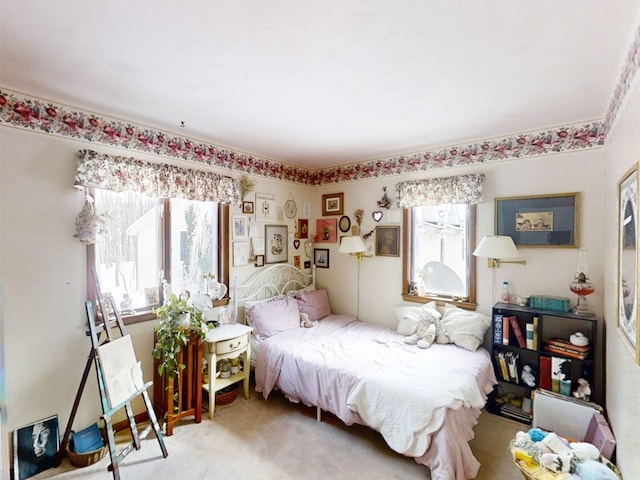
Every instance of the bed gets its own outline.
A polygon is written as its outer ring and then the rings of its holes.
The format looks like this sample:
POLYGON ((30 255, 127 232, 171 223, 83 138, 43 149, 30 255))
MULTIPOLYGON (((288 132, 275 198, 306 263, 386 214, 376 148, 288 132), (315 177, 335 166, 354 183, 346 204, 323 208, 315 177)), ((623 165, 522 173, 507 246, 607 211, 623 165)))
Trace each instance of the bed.
POLYGON ((391 449, 429 467, 432 480, 464 480, 476 477, 480 465, 473 455, 468 442, 474 437, 473 431, 486 400, 496 381, 488 352, 480 346, 490 320, 486 316, 449 306, 438 308, 450 343, 435 343, 424 349, 404 342, 424 308, 436 308, 435 304, 424 307, 401 306, 394 310, 399 324, 395 330, 370 324, 348 315, 331 313, 328 290, 315 287, 315 270, 308 274, 287 264, 269 266, 241 284, 234 284, 232 292, 235 317, 253 326, 252 347, 256 389, 267 400, 271 391, 280 390, 290 401, 316 407, 318 421, 322 411, 330 412, 348 425, 361 424, 380 432, 391 449))

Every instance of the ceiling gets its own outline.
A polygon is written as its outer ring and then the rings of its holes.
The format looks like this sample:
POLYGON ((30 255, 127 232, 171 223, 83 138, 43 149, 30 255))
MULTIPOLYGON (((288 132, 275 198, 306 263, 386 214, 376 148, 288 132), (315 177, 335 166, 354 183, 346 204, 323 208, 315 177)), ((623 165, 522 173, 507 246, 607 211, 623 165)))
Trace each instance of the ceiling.
POLYGON ((246 153, 303 167, 319 168, 416 152, 449 145, 603 118, 639 19, 640 3, 634 0, 538 0, 532 3, 509 0, 392 0, 183 0, 113 0, 105 3, 80 0, 0 0, 0 86, 14 91, 190 137, 246 153))

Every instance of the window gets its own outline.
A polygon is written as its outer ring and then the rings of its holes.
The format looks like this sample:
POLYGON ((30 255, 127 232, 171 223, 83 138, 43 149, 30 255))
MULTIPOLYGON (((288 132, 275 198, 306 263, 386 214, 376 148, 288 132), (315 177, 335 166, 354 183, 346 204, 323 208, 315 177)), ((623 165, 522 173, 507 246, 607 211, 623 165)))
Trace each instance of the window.
MULTIPOLYGON (((96 268, 102 292, 112 294, 124 317, 136 316, 142 319, 163 301, 163 279, 170 284, 171 292, 177 294, 188 292, 192 294, 206 291, 205 275, 214 274, 218 280, 228 285, 228 243, 225 236, 228 232, 228 207, 214 202, 205 202, 180 199, 159 199, 128 191, 117 193, 96 188, 93 193, 96 210, 106 215, 105 232, 99 235, 95 244, 88 248, 88 266, 96 268)), ((95 298, 95 294, 90 287, 89 298, 95 298)))
POLYGON ((475 258, 471 254, 475 239, 475 222, 476 206, 467 204, 441 204, 443 205, 422 206, 406 208, 404 218, 404 279, 403 292, 408 293, 403 298, 413 301, 424 302, 434 299, 460 301, 462 306, 475 307, 475 258), (408 295, 411 283, 415 281, 419 295, 408 295))

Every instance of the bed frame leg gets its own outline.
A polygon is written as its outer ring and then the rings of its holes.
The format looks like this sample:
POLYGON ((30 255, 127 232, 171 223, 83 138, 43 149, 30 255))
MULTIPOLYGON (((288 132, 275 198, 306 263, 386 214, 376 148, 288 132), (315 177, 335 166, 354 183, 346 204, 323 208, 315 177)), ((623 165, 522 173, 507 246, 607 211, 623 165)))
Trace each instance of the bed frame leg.
POLYGON ((321 422, 321 409, 318 405, 316 408, 316 418, 317 422, 321 422))

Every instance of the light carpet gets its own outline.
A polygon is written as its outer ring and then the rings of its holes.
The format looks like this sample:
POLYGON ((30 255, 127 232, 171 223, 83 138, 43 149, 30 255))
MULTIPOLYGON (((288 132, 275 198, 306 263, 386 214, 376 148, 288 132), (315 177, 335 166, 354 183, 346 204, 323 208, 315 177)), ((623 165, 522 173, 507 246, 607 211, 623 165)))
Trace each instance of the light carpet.
MULTIPOLYGON (((210 421, 206 412, 200 425, 186 419, 165 440, 169 454, 166 459, 162 457, 160 447, 153 433, 142 443, 142 448, 129 454, 120 465, 121 480, 148 479, 190 479, 221 478, 227 480, 289 480, 298 479, 313 480, 365 478, 372 479, 430 479, 429 469, 408 458, 393 452, 378 433, 359 425, 347 426, 330 414, 323 413, 322 423, 315 422, 315 408, 292 404, 279 394, 272 394, 266 402, 254 391, 248 400, 241 395, 231 404, 217 407, 214 419, 210 421)), ((477 478, 488 480, 512 480, 522 478, 508 451, 509 442, 524 425, 483 412, 475 429, 476 438, 471 441, 472 450, 482 465, 477 478)), ((104 480, 114 477, 107 469, 110 462, 108 453, 99 463, 83 468, 76 468, 65 458, 60 466, 46 471, 32 478, 104 480)), ((129 442, 129 434, 117 436, 129 442)))

